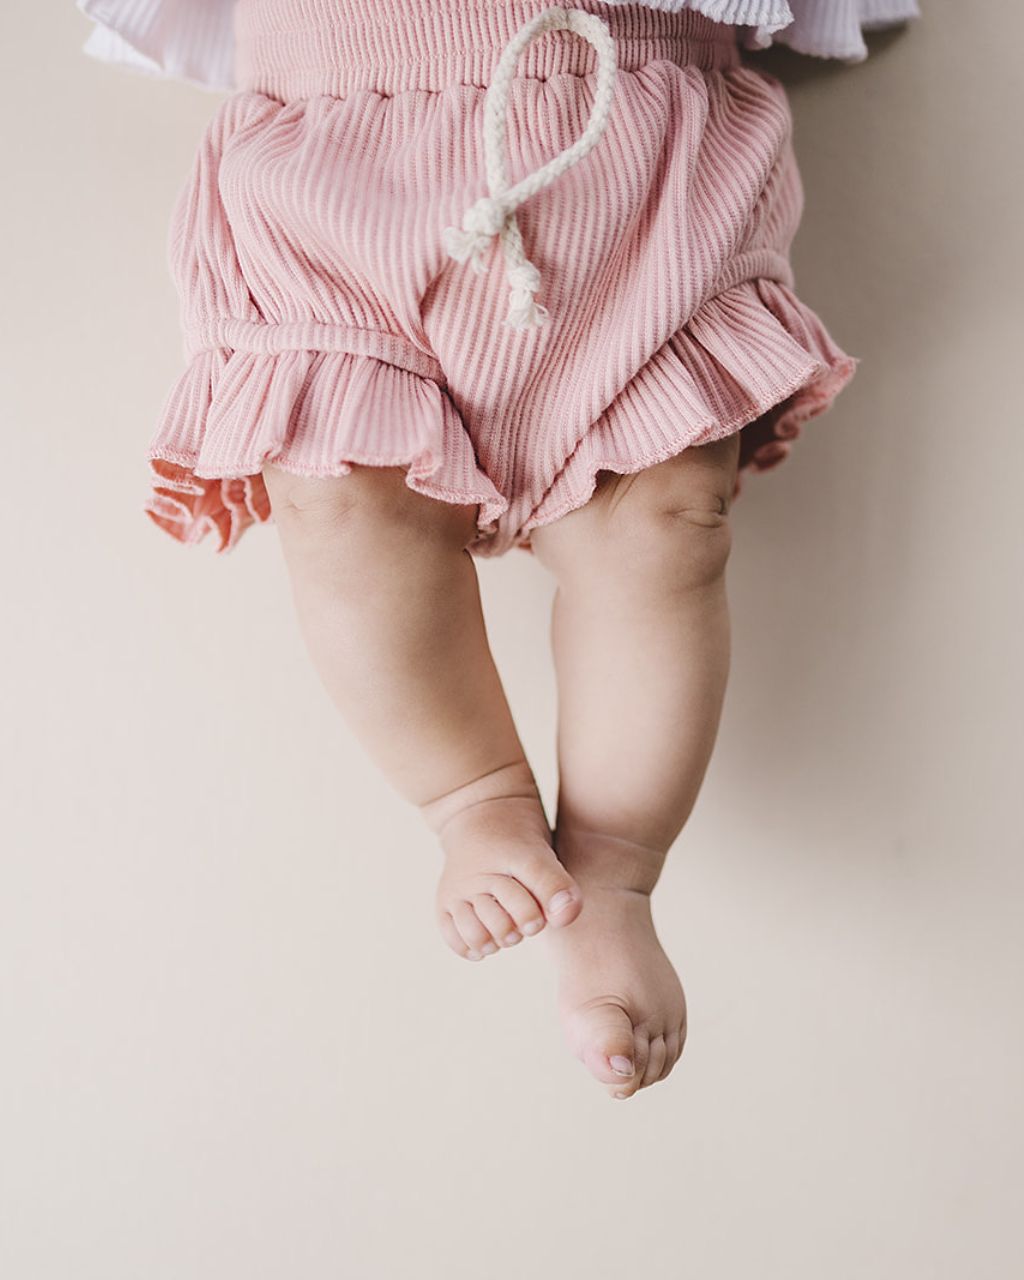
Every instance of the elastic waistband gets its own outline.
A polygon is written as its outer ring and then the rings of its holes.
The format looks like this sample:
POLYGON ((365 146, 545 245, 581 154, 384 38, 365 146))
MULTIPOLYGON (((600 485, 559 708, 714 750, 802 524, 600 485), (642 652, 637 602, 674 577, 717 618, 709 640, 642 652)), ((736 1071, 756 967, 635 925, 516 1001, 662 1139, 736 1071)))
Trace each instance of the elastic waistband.
MULTIPOLYGON (((324 95, 343 97, 359 89, 391 94, 411 90, 440 91, 454 83, 488 86, 503 49, 522 26, 552 5, 546 0, 348 0, 238 0, 235 7, 236 81, 239 89, 257 91, 285 101, 324 95)), ((605 21, 615 43, 617 67, 634 71, 659 58, 709 71, 737 66, 740 58, 735 27, 717 23, 695 11, 668 12, 637 4, 609 5, 597 0, 580 0, 564 8, 595 14, 605 21)), ((557 73, 590 74, 597 70, 597 54, 593 45, 567 30, 550 30, 525 48, 514 74, 543 79, 557 73)))

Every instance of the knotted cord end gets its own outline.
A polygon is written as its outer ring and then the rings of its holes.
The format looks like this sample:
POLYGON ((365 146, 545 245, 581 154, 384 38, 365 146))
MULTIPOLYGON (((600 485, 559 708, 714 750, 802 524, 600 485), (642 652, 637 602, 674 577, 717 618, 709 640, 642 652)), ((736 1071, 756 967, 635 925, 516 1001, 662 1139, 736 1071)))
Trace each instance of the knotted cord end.
POLYGON ((493 236, 501 234, 511 292, 505 324, 514 329, 536 328, 547 323, 550 313, 533 299, 540 282, 536 267, 524 258, 522 238, 513 213, 522 202, 548 185, 596 146, 607 124, 616 69, 616 50, 609 26, 600 17, 553 5, 527 22, 506 45, 487 91, 484 106, 484 148, 489 192, 465 212, 460 228, 446 227, 442 238, 449 255, 461 263, 468 260, 477 273, 486 270, 481 259, 493 236), (577 141, 511 188, 508 184, 503 151, 507 105, 515 65, 525 46, 546 30, 567 29, 586 39, 598 53, 598 87, 589 121, 577 141))
POLYGON ((505 321, 507 326, 517 330, 541 326, 547 323, 549 316, 548 310, 534 300, 534 296, 540 285, 540 273, 534 264, 525 259, 507 269, 507 276, 512 288, 510 294, 510 305, 505 321))
POLYGON ((523 330, 536 327, 541 327, 549 322, 549 313, 547 308, 535 302, 530 294, 523 295, 515 290, 510 297, 510 306, 504 323, 509 327, 516 330, 523 330))
POLYGON ((445 248, 451 257, 460 262, 468 261, 478 274, 484 270, 482 258, 494 236, 500 232, 510 214, 499 201, 490 196, 483 196, 463 214, 461 228, 449 226, 444 229, 442 237, 445 248))

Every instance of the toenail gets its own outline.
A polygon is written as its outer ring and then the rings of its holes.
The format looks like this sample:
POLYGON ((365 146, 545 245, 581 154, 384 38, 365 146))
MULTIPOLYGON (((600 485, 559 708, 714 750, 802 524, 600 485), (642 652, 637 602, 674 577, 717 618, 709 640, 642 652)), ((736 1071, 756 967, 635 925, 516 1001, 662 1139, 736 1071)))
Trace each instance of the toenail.
POLYGON ((613 1098, 616 1100, 623 1100, 627 1099, 629 1095, 625 1093, 620 1091, 613 1094, 613 1098))
POLYGON ((487 942, 481 949, 482 955, 487 956, 495 953, 498 949, 496 945, 492 942, 487 942))
POLYGON ((530 921, 522 926, 522 932, 525 934, 530 935, 534 934, 540 930, 542 926, 542 922, 538 921, 530 921))
POLYGON ((509 946, 513 946, 520 942, 522 939, 521 935, 517 932, 513 932, 504 937, 504 945, 509 946))
POLYGON ((475 951, 468 951, 464 954, 466 959, 472 961, 480 961, 483 957, 475 951))
POLYGON ((573 900, 573 896, 568 890, 563 890, 555 895, 549 902, 549 913, 556 914, 567 908, 573 900))
POLYGON ((609 1061, 614 1071, 618 1074, 623 1076, 630 1077, 634 1074, 634 1065, 632 1061, 625 1056, 618 1055, 610 1057, 609 1061))

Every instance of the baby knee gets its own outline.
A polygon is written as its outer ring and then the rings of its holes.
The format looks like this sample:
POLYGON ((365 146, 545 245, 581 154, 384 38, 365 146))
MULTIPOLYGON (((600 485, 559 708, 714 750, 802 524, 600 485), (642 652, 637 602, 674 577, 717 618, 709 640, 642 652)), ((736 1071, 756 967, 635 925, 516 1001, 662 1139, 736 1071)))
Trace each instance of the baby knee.
POLYGON ((724 575, 731 548, 729 509, 734 489, 739 437, 731 437, 685 452, 638 475, 634 483, 625 488, 617 505, 613 497, 612 512, 630 524, 626 539, 633 555, 652 565, 655 571, 682 587, 698 587, 713 584, 724 575))
POLYGON ((731 549, 731 530, 726 499, 710 491, 695 491, 673 497, 657 499, 647 504, 641 504, 626 517, 627 528, 623 539, 624 569, 653 574, 661 581, 674 586, 689 589, 711 585, 723 577, 731 549))
POLYGON ((427 539, 462 550, 474 536, 476 525, 476 507, 454 505, 420 494, 407 485, 403 468, 355 466, 348 475, 329 477, 296 476, 269 464, 264 469, 264 477, 274 516, 284 536, 314 544, 345 541, 370 547, 392 545, 404 538, 421 542, 427 539))
POLYGON ((611 574, 644 590, 685 590, 711 585, 723 577, 732 545, 728 510, 734 492, 739 440, 735 435, 684 452, 639 472, 630 474, 600 473, 593 497, 582 507, 550 525, 534 530, 533 544, 540 560, 562 580, 592 581, 600 589, 601 580, 611 574))

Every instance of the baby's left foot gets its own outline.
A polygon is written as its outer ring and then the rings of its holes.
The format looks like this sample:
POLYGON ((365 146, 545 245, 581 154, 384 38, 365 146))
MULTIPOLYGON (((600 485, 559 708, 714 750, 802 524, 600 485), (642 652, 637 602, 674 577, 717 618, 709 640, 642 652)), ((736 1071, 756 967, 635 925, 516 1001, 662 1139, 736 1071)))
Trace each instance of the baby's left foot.
POLYGON ((613 875, 592 880, 581 867, 573 865, 586 902, 586 909, 570 929, 558 931, 551 940, 560 974, 559 1008, 569 1047, 614 1098, 626 1098, 668 1076, 682 1052, 686 1034, 686 1003, 680 980, 657 938, 651 914, 649 893, 632 887, 616 887, 613 875))

